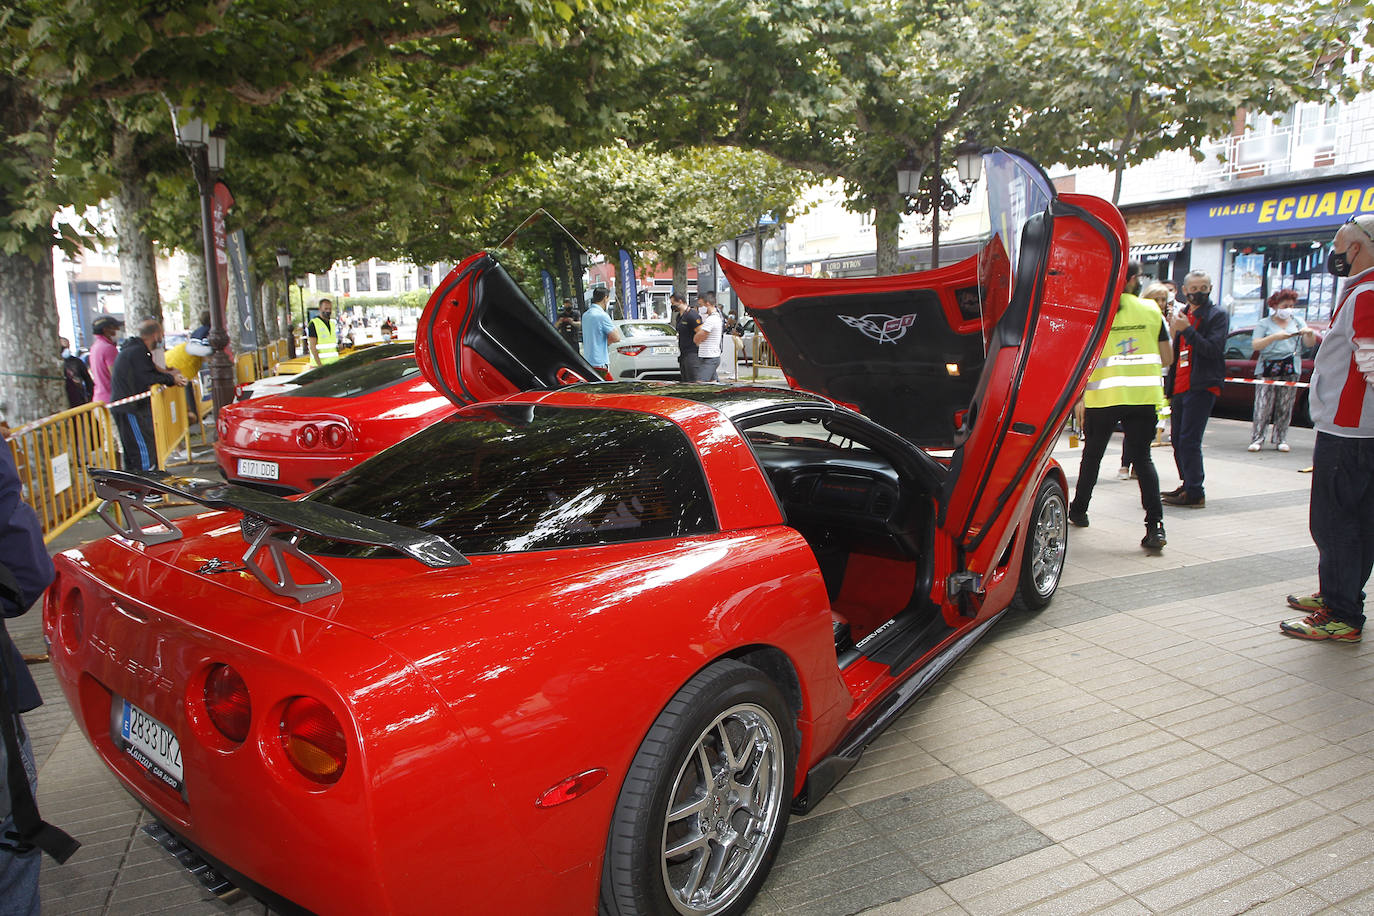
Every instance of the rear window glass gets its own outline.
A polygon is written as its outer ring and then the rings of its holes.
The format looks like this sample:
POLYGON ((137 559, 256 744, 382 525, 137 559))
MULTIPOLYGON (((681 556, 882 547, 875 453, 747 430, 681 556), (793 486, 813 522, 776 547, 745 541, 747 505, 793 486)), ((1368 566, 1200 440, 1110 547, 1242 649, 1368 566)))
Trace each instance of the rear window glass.
MULTIPOLYGON (((467 554, 539 550, 683 536, 714 531, 716 526, 708 489, 694 449, 681 429, 660 417, 623 411, 509 405, 461 410, 320 487, 307 498, 444 537, 467 554)), ((376 549, 304 539, 301 546, 312 553, 372 556, 376 549)))
POLYGON ((330 378, 377 360, 411 354, 414 349, 413 344, 387 344, 354 351, 335 362, 310 369, 291 378, 289 383, 297 386, 310 384, 330 378))
POLYGON ((655 323, 624 323, 618 326, 623 338, 630 339, 646 337, 675 336, 676 333, 670 325, 655 323))
POLYGON ((390 359, 385 359, 350 368, 327 378, 301 385, 294 390, 283 392, 281 397, 351 398, 360 396, 418 375, 420 371, 413 356, 390 359))

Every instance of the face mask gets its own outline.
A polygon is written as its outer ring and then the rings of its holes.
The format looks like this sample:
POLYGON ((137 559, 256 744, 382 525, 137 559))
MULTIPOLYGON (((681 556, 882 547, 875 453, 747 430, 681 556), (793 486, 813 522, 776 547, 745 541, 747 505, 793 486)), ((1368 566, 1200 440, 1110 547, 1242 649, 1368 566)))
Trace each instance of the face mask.
POLYGON ((66 359, 72 357, 72 352, 70 348, 65 348, 61 350, 60 355, 62 359, 66 359))
POLYGON ((1207 305, 1209 301, 1209 293, 1204 291, 1195 291, 1187 294, 1187 301, 1192 305, 1200 307, 1207 305))
POLYGON ((1351 270, 1351 265, 1347 252, 1337 252, 1333 250, 1328 257, 1327 265, 1327 269, 1329 273, 1338 277, 1345 277, 1349 275, 1351 270))
POLYGON ((1277 320, 1285 323, 1291 320, 1292 314, 1291 310, 1286 308, 1274 310, 1273 317, 1277 320))

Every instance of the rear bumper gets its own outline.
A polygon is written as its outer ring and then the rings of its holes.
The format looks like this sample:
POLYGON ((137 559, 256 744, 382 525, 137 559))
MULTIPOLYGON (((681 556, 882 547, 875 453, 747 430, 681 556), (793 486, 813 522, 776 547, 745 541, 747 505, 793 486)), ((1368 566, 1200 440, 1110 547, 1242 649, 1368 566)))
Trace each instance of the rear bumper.
POLYGON ((257 487, 282 496, 310 491, 370 457, 368 453, 346 452, 334 452, 321 455, 287 454, 240 449, 216 443, 215 447, 217 462, 225 479, 234 483, 257 487), (277 479, 243 476, 238 471, 240 459, 273 462, 278 466, 277 479))

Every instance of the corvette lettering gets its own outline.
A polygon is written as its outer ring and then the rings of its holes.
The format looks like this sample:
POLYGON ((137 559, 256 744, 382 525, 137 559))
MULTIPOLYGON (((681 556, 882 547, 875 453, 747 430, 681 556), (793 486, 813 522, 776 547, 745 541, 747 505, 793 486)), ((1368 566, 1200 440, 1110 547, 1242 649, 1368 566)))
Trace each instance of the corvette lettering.
POLYGON ((917 316, 915 312, 898 317, 880 314, 871 314, 860 317, 840 315, 841 320, 849 326, 858 329, 866 336, 881 343, 889 342, 894 343, 901 338, 914 323, 917 316))

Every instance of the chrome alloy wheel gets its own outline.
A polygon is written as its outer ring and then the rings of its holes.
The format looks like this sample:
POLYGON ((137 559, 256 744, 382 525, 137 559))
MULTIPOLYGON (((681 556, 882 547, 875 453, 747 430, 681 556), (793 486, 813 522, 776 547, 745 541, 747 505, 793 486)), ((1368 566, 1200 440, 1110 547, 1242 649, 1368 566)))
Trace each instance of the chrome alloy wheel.
POLYGON ((1065 502, 1062 494, 1056 486, 1052 491, 1045 494, 1032 526, 1031 537, 1026 549, 1031 553, 1030 568, 1033 590, 1040 596, 1050 596, 1056 589, 1065 562, 1068 529, 1065 502))
POLYGON ((777 723, 766 709, 752 703, 741 703, 723 711, 698 737, 677 773, 665 818, 661 858, 665 890, 676 911, 687 916, 709 916, 732 906, 756 873, 784 816, 784 738, 777 723))

